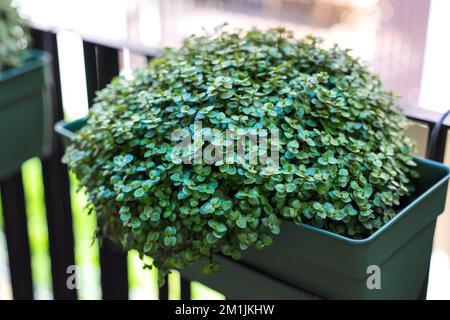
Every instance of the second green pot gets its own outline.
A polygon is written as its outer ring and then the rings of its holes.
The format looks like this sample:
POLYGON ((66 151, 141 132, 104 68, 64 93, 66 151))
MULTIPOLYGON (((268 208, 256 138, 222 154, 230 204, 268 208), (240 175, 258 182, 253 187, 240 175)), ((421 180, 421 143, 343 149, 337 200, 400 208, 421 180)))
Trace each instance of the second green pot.
POLYGON ((52 123, 51 94, 52 77, 50 64, 51 60, 50 55, 44 52, 35 50, 28 50, 24 56, 24 61, 21 66, 0 73, 0 146, 1 150, 0 165, 0 179, 4 178, 18 170, 23 162, 33 157, 46 155, 51 152, 52 123))

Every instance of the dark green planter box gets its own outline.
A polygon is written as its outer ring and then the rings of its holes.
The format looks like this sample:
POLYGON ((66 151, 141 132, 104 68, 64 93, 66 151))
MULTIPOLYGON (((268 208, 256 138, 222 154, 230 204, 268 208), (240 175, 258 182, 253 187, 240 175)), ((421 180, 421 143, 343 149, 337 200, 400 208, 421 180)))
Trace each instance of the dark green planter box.
POLYGON ((34 50, 28 50, 25 55, 23 64, 19 67, 5 71, 0 73, 0 146, 1 150, 0 165, 0 179, 8 176, 18 169, 23 162, 33 157, 48 155, 51 151, 52 123, 51 88, 52 84, 51 63, 51 56, 45 52, 34 50))
POLYGON ((61 137, 64 146, 68 146, 66 145, 70 144, 70 141, 74 139, 76 132, 80 129, 86 124, 87 120, 87 118, 81 118, 70 122, 62 121, 58 122, 55 126, 55 130, 61 137))
MULTIPOLYGON (((354 240, 307 225, 298 226, 285 220, 282 225, 282 232, 274 240, 272 245, 260 251, 252 249, 246 251, 241 262, 227 262, 222 270, 215 274, 201 278, 211 277, 215 281, 203 281, 214 288, 227 290, 226 284, 233 275, 231 271, 233 263, 249 267, 255 270, 295 287, 327 299, 417 299, 428 271, 436 219, 444 209, 450 171, 448 167, 433 161, 417 158, 418 170, 421 175, 415 184, 417 189, 415 194, 391 221, 365 240, 354 240), (381 289, 369 290, 367 286, 367 268, 372 265, 380 266, 381 272, 381 289), (215 282, 220 287, 215 287, 215 282)), ((70 140, 74 133, 66 134, 83 126, 82 122, 62 123, 57 126, 57 131, 63 134, 70 140)), ((194 267, 181 271, 187 278, 194 279, 199 276, 194 267)), ((284 295, 279 292, 273 292, 275 297, 284 295)))
POLYGON ((426 276, 429 265, 436 219, 444 210, 450 170, 444 165, 424 159, 416 159, 421 176, 415 184, 417 191, 413 199, 387 224, 368 238, 363 240, 354 240, 306 225, 300 227, 291 223, 284 223, 280 234, 271 246, 260 251, 250 250, 244 254, 243 262, 250 266, 312 293, 328 299, 417 299, 426 276), (381 290, 368 290, 366 282, 368 277, 367 268, 373 264, 381 268, 381 290))

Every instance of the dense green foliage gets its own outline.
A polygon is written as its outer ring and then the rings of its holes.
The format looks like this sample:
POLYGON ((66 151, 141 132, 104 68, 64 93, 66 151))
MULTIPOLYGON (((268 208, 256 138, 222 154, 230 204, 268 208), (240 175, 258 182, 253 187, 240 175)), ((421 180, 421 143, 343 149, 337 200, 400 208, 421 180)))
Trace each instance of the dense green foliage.
POLYGON ((12 0, 0 0, 0 71, 5 70, 9 68, 18 66, 21 61, 21 55, 23 51, 27 46, 29 38, 28 30, 23 19, 18 15, 17 8, 12 6, 12 0))
MULTIPOLYGON (((118 78, 98 94, 87 123, 67 151, 66 158, 86 189, 90 202, 103 222, 102 234, 120 243, 127 249, 135 249, 154 258, 156 266, 164 271, 181 268, 195 261, 211 258, 214 251, 239 259, 241 252, 251 246, 261 248, 271 244, 273 234, 279 234, 281 219, 312 225, 354 238, 362 238, 374 232, 394 216, 401 197, 410 193, 414 162, 411 157, 412 144, 404 132, 405 119, 395 102, 395 96, 384 88, 377 77, 369 72, 361 62, 336 46, 325 50, 319 39, 312 37, 296 40, 291 33, 281 28, 264 31, 254 30, 227 32, 221 30, 214 34, 188 38, 178 50, 167 49, 146 68, 136 71, 132 79, 118 78), (264 174, 263 165, 243 163, 207 165, 174 163, 169 156, 175 145, 170 138, 173 130, 190 127, 196 120, 203 121, 203 127, 224 129, 249 128, 279 128, 282 133, 278 147, 280 151, 280 167, 278 174, 264 174)), ((212 261, 207 270, 216 269, 212 261)))

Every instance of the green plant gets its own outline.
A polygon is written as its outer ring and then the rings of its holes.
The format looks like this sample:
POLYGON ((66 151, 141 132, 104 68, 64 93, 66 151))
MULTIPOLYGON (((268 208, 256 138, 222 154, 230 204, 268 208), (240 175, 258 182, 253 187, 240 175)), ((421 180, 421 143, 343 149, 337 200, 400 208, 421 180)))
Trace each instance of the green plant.
POLYGON ((410 194, 414 163, 410 155, 413 145, 404 132, 405 119, 395 102, 395 98, 361 62, 336 46, 325 50, 320 39, 309 36, 301 40, 294 39, 291 32, 279 29, 225 32, 222 28, 215 33, 186 39, 178 50, 167 49, 145 68, 136 71, 132 79, 118 78, 98 94, 87 123, 67 151, 66 159, 81 181, 89 196, 89 201, 103 223, 101 234, 109 237, 127 249, 135 249, 154 258, 154 264, 165 273, 172 268, 179 269, 198 260, 211 259, 206 271, 214 270, 218 267, 212 260, 212 253, 216 251, 239 260, 243 250, 251 246, 262 248, 272 243, 272 235, 280 233, 280 221, 284 219, 312 225, 354 238, 361 238, 371 234, 393 217, 402 197, 410 194), (176 129, 189 128, 192 133, 194 121, 202 121, 203 127, 235 130, 238 135, 241 128, 280 128, 280 140, 276 146, 280 153, 280 165, 276 174, 265 174, 266 165, 245 163, 185 164, 173 161, 170 155, 176 147, 170 136, 176 129))
POLYGON ((22 60, 22 52, 27 46, 30 38, 28 29, 26 26, 25 22, 19 15, 16 7, 13 6, 11 0, 0 0, 0 71, 6 70, 6 69, 18 66, 22 60))

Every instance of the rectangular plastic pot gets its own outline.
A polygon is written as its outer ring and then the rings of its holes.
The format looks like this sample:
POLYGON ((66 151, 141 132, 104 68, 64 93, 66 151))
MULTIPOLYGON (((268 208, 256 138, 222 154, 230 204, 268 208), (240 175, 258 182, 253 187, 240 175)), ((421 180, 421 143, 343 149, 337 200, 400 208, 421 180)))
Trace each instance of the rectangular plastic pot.
POLYGON ((70 142, 70 141, 74 139, 75 135, 75 133, 85 125, 87 121, 87 120, 86 116, 85 118, 81 118, 73 121, 61 121, 55 124, 55 131, 60 135, 64 146, 67 146, 70 142))
MULTIPOLYGON (((436 162, 416 157, 420 178, 415 181, 416 191, 394 218, 371 236, 362 240, 355 240, 307 225, 298 226, 288 221, 283 221, 280 235, 275 237, 272 245, 262 250, 250 249, 245 252, 242 259, 239 263, 292 286, 326 299, 417 299, 428 271, 436 219, 444 209, 450 171, 448 167, 436 162), (367 282, 374 273, 372 267, 379 268, 380 289, 369 289, 367 282)), ((80 128, 86 120, 75 122, 58 124, 56 130, 68 139, 73 138, 73 132, 80 128)), ((232 273, 225 268, 216 275, 212 275, 216 282, 223 287, 232 273)), ((195 275, 194 268, 188 268, 182 274, 195 275)), ((214 288, 214 281, 207 283, 214 288)))
POLYGON ((392 220, 368 238, 361 240, 355 240, 307 225, 298 226, 289 222, 284 222, 279 236, 275 238, 272 245, 262 250, 247 250, 242 260, 245 264, 326 299, 417 299, 426 276, 429 265, 436 219, 444 211, 450 169, 442 164, 424 159, 417 159, 420 177, 415 184, 417 189, 415 195, 392 220), (381 289, 368 289, 367 281, 373 284, 371 276, 374 272, 371 266, 379 267, 381 289))
POLYGON ((51 86, 52 86, 51 59, 49 54, 38 50, 28 50, 24 55, 24 60, 21 66, 0 73, 0 147, 1 151, 0 164, 0 179, 6 177, 16 171, 23 162, 33 157, 48 155, 51 151, 52 123, 51 86))

